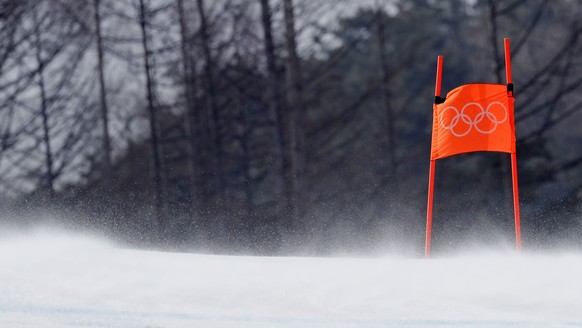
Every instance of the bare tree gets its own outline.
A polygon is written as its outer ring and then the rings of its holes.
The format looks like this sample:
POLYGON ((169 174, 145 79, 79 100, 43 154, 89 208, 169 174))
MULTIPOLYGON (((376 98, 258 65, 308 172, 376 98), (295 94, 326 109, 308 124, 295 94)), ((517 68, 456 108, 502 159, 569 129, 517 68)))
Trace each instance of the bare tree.
POLYGON ((50 0, 31 3, 22 3, 21 11, 15 12, 23 24, 15 24, 13 39, 16 47, 10 57, 4 57, 10 65, 9 70, 10 74, 1 76, 0 85, 0 95, 3 99, 0 113, 4 124, 2 154, 3 163, 0 167, 0 174, 5 177, 9 177, 15 189, 27 192, 33 191, 27 185, 40 183, 37 195, 47 195, 52 199, 55 193, 65 180, 80 173, 82 167, 81 158, 93 150, 90 140, 91 130, 87 128, 87 119, 92 119, 92 113, 82 109, 93 106, 88 91, 91 87, 91 81, 79 68, 86 63, 85 56, 91 40, 80 25, 63 14, 59 9, 52 6, 50 0))
POLYGON ((390 83, 391 75, 386 50, 385 28, 384 23, 384 13, 380 8, 378 1, 376 1, 376 12, 375 16, 377 32, 377 39, 379 55, 379 58, 382 76, 382 98, 384 103, 386 114, 386 124, 387 128, 386 132, 387 142, 387 149, 389 168, 389 174, 391 182, 391 190, 396 193, 398 189, 397 163, 396 156, 395 129, 395 119, 394 110, 391 102, 390 93, 390 83))
POLYGON ((152 152, 154 189, 155 215, 156 223, 158 226, 158 233, 163 235, 164 229, 163 207, 164 205, 163 195, 162 176, 162 169, 158 135, 158 123, 157 112, 154 97, 154 86, 152 77, 151 56, 151 52, 149 44, 148 29, 148 20, 147 22, 148 13, 144 0, 139 0, 139 22, 141 30, 142 43, 144 59, 144 71, 146 79, 146 87, 147 105, 149 117, 150 135, 151 150, 152 152))
POLYGON ((109 127, 109 111, 107 101, 107 92, 105 86, 105 68, 104 59, 103 38, 101 30, 101 17, 100 10, 101 0, 93 0, 95 32, 97 56, 98 62, 97 67, 99 78, 99 97, 102 131, 103 135, 102 138, 104 162, 104 171, 106 180, 110 182, 112 173, 111 145, 109 127))
POLYGON ((41 25, 38 15, 38 7, 35 7, 33 13, 33 21, 35 32, 35 47, 38 72, 38 86, 40 93, 40 111, 42 119, 42 127, 43 135, 42 140, 44 145, 45 155, 45 175, 46 187, 51 198, 54 194, 54 181, 55 175, 53 165, 53 152, 51 146, 51 141, 49 124, 48 103, 45 85, 44 72, 45 60, 43 57, 43 49, 40 31, 41 25))
POLYGON ((264 36, 264 51, 267 62, 269 109, 268 110, 269 118, 271 123, 272 139, 272 155, 275 174, 283 183, 288 182, 284 177, 285 174, 283 165, 284 163, 284 132, 281 126, 280 117, 282 109, 281 102, 281 93, 280 78, 277 67, 274 40, 272 30, 272 13, 269 0, 260 0, 261 8, 262 25, 264 36))
POLYGON ((287 83, 286 90, 287 107, 285 120, 287 141, 286 153, 287 161, 287 168, 285 176, 286 197, 288 214, 288 228, 295 231, 299 226, 300 204, 300 187, 302 160, 302 129, 301 124, 305 109, 302 98, 302 84, 300 66, 300 61, 297 50, 297 46, 293 0, 284 0, 285 40, 285 47, 287 52, 286 67, 286 79, 287 83))
POLYGON ((184 90, 184 94, 186 101, 186 118, 185 122, 189 140, 190 147, 188 149, 188 164, 190 173, 188 176, 191 194, 191 211, 195 210, 192 207, 197 206, 198 202, 197 191, 197 176, 199 176, 199 171, 197 159, 199 144, 198 140, 199 134, 197 127, 199 123, 197 118, 196 97, 196 73, 195 64, 192 60, 192 53, 191 49, 192 40, 192 36, 187 23, 187 17, 183 0, 177 0, 177 8, 180 26, 180 40, 182 67, 182 71, 184 90))
POLYGON ((498 38, 498 30, 497 17, 498 13, 497 4, 497 0, 487 0, 488 8, 488 12, 489 34, 489 44, 491 48, 492 54, 491 59, 492 57, 493 70, 495 78, 495 83, 502 84, 502 77, 503 63, 500 54, 498 45, 500 41, 498 38))
POLYGON ((206 102, 206 109, 207 125, 211 142, 213 163, 211 168, 214 181, 214 187, 217 193, 216 199, 219 203, 225 188, 223 154, 222 145, 223 141, 222 134, 222 124, 217 101, 214 73, 214 61, 211 52, 209 25, 203 0, 197 0, 197 6, 200 23, 200 39, 204 61, 204 66, 203 73, 206 92, 205 96, 206 102))

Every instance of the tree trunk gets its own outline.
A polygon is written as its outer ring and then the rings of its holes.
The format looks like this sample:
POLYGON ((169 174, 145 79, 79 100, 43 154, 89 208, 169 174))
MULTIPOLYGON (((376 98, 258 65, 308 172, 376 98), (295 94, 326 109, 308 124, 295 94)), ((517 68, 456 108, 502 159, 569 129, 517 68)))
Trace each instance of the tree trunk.
POLYGON ((196 158, 198 151, 198 145, 197 141, 198 133, 196 126, 195 81, 194 66, 190 58, 190 46, 189 33, 186 18, 183 0, 177 0, 178 13, 179 17, 181 40, 181 49, 183 72, 183 80, 186 103, 186 108, 187 118, 185 122, 187 133, 189 138, 188 143, 189 143, 188 152, 189 182, 191 197, 190 214, 195 214, 198 202, 196 180, 198 174, 196 158))
POLYGON ((95 31, 97 49, 99 82, 100 94, 100 107, 103 135, 102 137, 104 157, 104 168, 103 173, 105 174, 106 184, 109 188, 112 178, 112 174, 111 149, 110 136, 108 124, 108 107, 106 93, 104 71, 104 59, 103 42, 101 30, 100 4, 101 0, 93 0, 94 9, 95 31))
POLYGON ((209 120, 208 125, 212 146, 213 163, 212 167, 214 180, 214 188, 217 193, 215 199, 219 204, 224 191, 225 181, 223 166, 222 136, 220 115, 216 101, 216 95, 214 79, 214 71, 213 60, 210 48, 210 38, 208 30, 208 24, 203 0, 197 0, 197 4, 200 23, 200 35, 203 54, 205 62, 204 69, 204 76, 206 87, 206 100, 208 116, 209 120))
POLYGON ((159 148, 159 144, 157 128, 157 117, 156 109, 154 105, 154 96, 153 83, 151 75, 151 67, 150 58, 151 54, 149 48, 147 32, 146 10, 144 0, 139 0, 140 10, 140 22, 142 38, 142 43, 144 54, 144 67, 146 79, 146 88, 148 112, 149 113, 151 144, 153 160, 154 191, 155 215, 156 222, 158 226, 158 237, 164 233, 164 221, 162 217, 163 205, 163 200, 161 168, 161 162, 159 148))
POLYGON ((287 95, 287 113, 286 117, 287 147, 286 146, 288 164, 285 176, 286 196, 288 211, 288 227, 291 232, 295 231, 299 228, 300 202, 300 185, 302 161, 301 150, 302 152, 301 141, 302 131, 301 127, 303 111, 302 94, 302 86, 299 57, 297 53, 296 34, 294 23, 294 6, 292 0, 284 0, 285 40, 287 55, 286 65, 287 95))
POLYGON ((42 57, 42 44, 40 28, 40 22, 37 15, 37 8, 34 8, 34 20, 35 42, 36 57, 38 68, 38 73, 39 79, 38 84, 40 92, 41 101, 40 108, 42 123, 43 137, 42 141, 45 149, 46 181, 46 186, 49 196, 49 201, 54 195, 54 181, 55 177, 54 172, 53 154, 51 146, 51 142, 48 109, 49 111, 49 106, 46 92, 46 88, 44 76, 44 61, 42 57))
MULTIPOLYGON (((262 23, 264 32, 265 54, 267 61, 268 85, 269 104, 268 113, 272 128, 272 148, 271 155, 273 159, 273 167, 275 174, 281 182, 280 186, 285 184, 283 164, 284 162, 284 142, 283 144, 284 133, 280 123, 281 107, 281 92, 279 80, 279 76, 276 65, 276 59, 274 43, 272 33, 272 15, 269 0, 260 0, 261 5, 262 23)), ((278 214, 281 218, 282 213, 278 214)))
POLYGON ((494 71, 495 79, 495 83, 502 84, 502 73, 503 67, 500 56, 499 56, 497 24, 497 8, 495 0, 488 0, 489 19, 490 43, 491 48, 492 52, 492 64, 494 71))
POLYGON ((386 42, 384 32, 384 26, 382 12, 377 3, 376 21, 378 37, 377 39, 379 51, 379 55, 382 77, 382 94, 386 112, 387 126, 386 137, 387 135, 387 151, 389 166, 389 180, 391 183, 391 195, 397 194, 398 190, 398 183, 396 154, 395 137, 395 118, 393 108, 390 99, 390 91, 389 87, 390 81, 390 74, 385 46, 386 42))

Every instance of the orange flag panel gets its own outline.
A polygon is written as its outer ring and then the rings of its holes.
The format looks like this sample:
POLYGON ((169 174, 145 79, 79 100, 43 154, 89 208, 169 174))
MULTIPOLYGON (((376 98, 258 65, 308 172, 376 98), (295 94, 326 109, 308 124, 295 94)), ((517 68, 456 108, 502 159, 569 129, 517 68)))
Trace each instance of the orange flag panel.
POLYGON ((484 151, 515 153, 514 97, 508 97, 506 85, 492 84, 468 84, 456 88, 449 92, 444 103, 434 105, 431 158, 433 160, 467 152, 484 151))

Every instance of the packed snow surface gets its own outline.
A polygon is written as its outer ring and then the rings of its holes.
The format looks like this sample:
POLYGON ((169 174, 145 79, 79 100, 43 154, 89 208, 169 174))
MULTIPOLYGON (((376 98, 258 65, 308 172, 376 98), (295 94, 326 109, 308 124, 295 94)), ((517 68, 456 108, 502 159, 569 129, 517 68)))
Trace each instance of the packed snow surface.
POLYGON ((508 253, 469 254, 429 259, 388 257, 362 258, 312 258, 216 256, 121 249, 100 240, 66 234, 46 233, 15 237, 0 237, 0 327, 308 327, 582 327, 582 255, 577 253, 540 255, 508 253))

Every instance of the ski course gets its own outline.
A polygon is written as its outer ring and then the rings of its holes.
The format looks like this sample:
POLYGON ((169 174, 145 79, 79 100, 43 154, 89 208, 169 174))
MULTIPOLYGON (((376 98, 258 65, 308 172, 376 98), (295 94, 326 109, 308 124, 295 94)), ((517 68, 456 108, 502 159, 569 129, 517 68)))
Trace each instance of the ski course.
POLYGON ((312 327, 582 327, 582 255, 575 253, 547 254, 518 254, 514 252, 483 252, 431 259, 385 256, 370 258, 328 258, 221 256, 122 249, 100 239, 63 233, 45 233, 0 239, 0 327, 312 327))

